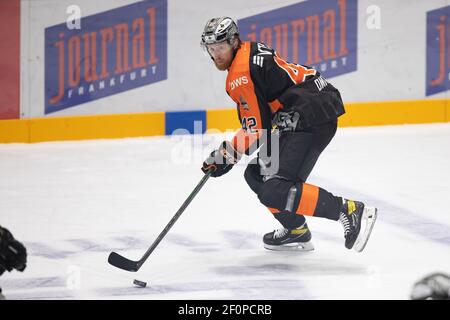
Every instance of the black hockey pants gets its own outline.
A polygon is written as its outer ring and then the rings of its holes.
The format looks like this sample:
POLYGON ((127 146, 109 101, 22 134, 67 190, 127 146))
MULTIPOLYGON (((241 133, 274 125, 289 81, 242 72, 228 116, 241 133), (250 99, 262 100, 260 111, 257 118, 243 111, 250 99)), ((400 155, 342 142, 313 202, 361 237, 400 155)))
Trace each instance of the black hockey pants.
MULTIPOLYGON (((333 138, 337 128, 337 119, 326 123, 293 132, 282 132, 279 137, 279 146, 277 154, 271 153, 272 162, 278 154, 278 169, 276 173, 267 175, 265 171, 261 169, 266 161, 258 154, 258 160, 248 165, 244 174, 246 181, 250 187, 257 195, 261 203, 269 209, 285 228, 292 229, 302 225, 305 221, 304 215, 328 218, 334 220, 338 220, 342 202, 342 198, 335 196, 323 189, 306 183, 308 178, 320 155, 333 138)), ((274 141, 272 136, 272 146, 274 141)))

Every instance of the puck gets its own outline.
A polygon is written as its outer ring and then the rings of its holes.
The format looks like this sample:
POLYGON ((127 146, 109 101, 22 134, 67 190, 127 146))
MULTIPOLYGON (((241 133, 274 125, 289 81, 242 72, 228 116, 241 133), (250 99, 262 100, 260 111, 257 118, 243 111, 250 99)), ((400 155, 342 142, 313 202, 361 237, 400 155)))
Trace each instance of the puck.
POLYGON ((138 286, 141 287, 146 287, 147 283, 142 281, 140 281, 136 279, 134 279, 133 283, 138 286))

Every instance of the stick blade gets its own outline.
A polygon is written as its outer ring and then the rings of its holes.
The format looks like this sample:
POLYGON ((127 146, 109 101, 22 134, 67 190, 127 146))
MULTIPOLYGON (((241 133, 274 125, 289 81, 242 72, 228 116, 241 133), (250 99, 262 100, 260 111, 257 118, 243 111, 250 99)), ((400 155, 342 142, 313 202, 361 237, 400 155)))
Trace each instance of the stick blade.
POLYGON ((126 258, 115 252, 111 252, 108 258, 108 263, 116 267, 127 271, 134 272, 138 271, 139 267, 138 263, 137 261, 133 261, 126 258))

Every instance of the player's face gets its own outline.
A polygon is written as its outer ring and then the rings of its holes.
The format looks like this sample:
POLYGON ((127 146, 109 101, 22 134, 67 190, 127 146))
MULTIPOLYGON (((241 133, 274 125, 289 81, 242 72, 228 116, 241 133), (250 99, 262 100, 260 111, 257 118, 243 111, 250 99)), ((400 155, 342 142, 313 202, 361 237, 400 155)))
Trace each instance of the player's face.
POLYGON ((225 41, 225 42, 218 43, 207 45, 207 49, 209 53, 212 57, 217 68, 222 71, 227 70, 230 66, 232 62, 233 58, 233 47, 225 41))

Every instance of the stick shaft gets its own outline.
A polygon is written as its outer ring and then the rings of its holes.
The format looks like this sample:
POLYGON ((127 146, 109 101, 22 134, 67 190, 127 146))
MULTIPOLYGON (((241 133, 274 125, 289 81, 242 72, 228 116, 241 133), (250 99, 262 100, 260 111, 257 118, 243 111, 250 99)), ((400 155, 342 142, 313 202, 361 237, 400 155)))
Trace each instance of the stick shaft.
POLYGON ((158 245, 178 219, 191 202, 195 197, 204 185, 211 175, 212 171, 208 171, 203 177, 191 193, 178 210, 173 217, 166 226, 143 256, 138 262, 138 269, 143 264, 158 245))

